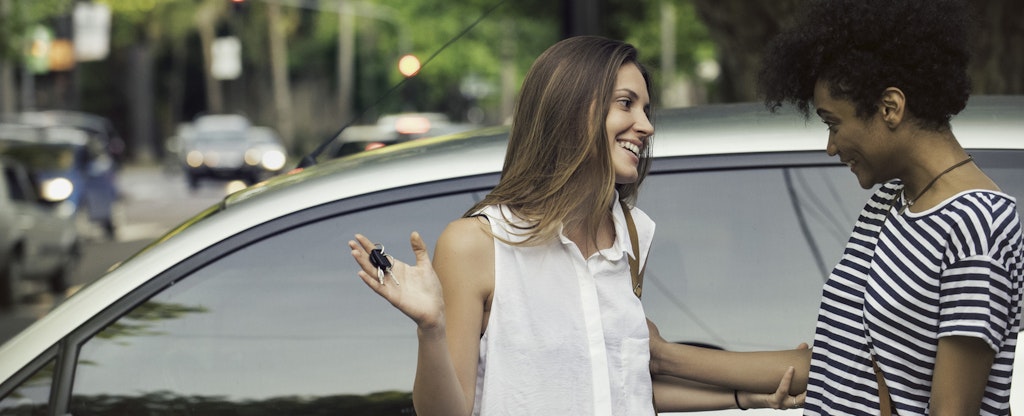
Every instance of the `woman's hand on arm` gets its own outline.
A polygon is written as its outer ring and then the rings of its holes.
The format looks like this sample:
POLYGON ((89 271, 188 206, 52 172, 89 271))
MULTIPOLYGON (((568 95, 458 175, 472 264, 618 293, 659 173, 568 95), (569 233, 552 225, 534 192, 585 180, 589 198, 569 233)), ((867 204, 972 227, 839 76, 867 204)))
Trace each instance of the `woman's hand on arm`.
POLYGON ((982 400, 996 352, 983 339, 964 336, 947 336, 939 339, 938 343, 931 395, 930 414, 938 416, 951 415, 979 414, 982 400))
POLYGON ((755 393, 735 390, 693 382, 668 376, 654 376, 654 382, 655 404, 658 412, 677 412, 719 410, 736 408, 745 409, 757 408, 788 409, 802 407, 806 395, 802 393, 794 396, 789 394, 790 386, 794 373, 794 369, 790 367, 781 379, 775 392, 771 393, 755 393))

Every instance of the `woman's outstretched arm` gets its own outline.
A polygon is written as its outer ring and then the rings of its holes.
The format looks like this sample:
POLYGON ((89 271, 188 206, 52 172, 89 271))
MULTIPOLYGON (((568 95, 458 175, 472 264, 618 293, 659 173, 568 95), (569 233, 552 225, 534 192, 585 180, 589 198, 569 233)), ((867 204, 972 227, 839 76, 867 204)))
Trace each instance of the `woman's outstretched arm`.
POLYGON ((461 219, 450 224, 438 241, 435 261, 431 262, 426 246, 418 234, 414 232, 410 239, 417 265, 411 266, 393 258, 391 275, 385 276, 382 284, 375 267, 369 262, 369 253, 375 246, 365 236, 357 235, 355 241, 349 241, 352 254, 362 269, 357 273, 368 286, 413 320, 417 324, 418 354, 416 375, 413 391, 413 400, 418 415, 468 415, 472 412, 475 390, 476 368, 479 351, 479 336, 483 321, 484 304, 489 296, 488 287, 493 287, 493 245, 487 233, 482 235, 480 221, 475 219, 461 219))
POLYGON ((648 319, 651 338, 651 370, 653 375, 666 375, 725 388, 758 393, 774 393, 778 387, 780 382, 791 366, 795 371, 789 391, 790 395, 798 395, 806 391, 811 353, 809 349, 801 348, 789 350, 754 352, 738 352, 718 350, 668 342, 661 337, 656 326, 648 319))
POLYGON ((708 385, 678 378, 662 375, 653 377, 653 381, 656 409, 660 412, 681 412, 719 410, 739 408, 743 409, 756 408, 791 409, 803 406, 806 394, 789 395, 790 386, 795 370, 790 368, 780 380, 774 393, 755 393, 708 385))

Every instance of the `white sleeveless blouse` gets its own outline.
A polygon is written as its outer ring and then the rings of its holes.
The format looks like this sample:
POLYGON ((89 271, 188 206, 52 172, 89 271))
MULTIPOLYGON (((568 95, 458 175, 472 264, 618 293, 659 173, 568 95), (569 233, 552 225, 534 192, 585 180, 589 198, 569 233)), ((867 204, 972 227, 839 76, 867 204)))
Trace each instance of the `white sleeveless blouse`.
MULTIPOLYGON (((510 246, 495 238, 495 285, 487 329, 481 338, 474 415, 654 415, 649 367, 649 334, 642 305, 631 289, 631 277, 627 256, 633 255, 622 207, 615 202, 613 212, 616 237, 612 246, 584 259, 575 244, 564 235, 538 246, 510 246)), ((517 221, 505 207, 489 206, 479 213, 488 217, 494 234, 510 241, 522 240, 508 221, 517 221)), ((646 214, 635 208, 631 210, 637 228, 641 261, 646 258, 653 239, 654 223, 646 214)))

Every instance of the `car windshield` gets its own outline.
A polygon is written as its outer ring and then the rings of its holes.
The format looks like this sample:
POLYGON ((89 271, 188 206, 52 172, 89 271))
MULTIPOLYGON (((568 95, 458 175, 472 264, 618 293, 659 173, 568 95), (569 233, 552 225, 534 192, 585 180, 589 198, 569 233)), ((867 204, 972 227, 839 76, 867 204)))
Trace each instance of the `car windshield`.
POLYGON ((40 144, 20 143, 12 144, 0 142, 0 153, 7 155, 19 160, 31 169, 37 171, 60 170, 66 170, 72 168, 75 162, 75 156, 77 147, 68 145, 54 144, 40 144))
POLYGON ((201 132, 196 136, 199 141, 217 143, 244 142, 246 138, 245 132, 239 131, 222 130, 220 131, 207 131, 201 132))

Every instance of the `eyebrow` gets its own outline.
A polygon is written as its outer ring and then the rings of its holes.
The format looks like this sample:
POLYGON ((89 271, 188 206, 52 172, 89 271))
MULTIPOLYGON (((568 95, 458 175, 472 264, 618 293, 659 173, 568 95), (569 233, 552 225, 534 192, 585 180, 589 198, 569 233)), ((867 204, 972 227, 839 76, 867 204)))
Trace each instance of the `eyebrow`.
POLYGON ((816 113, 818 116, 823 118, 829 115, 832 115, 832 113, 827 110, 821 108, 817 108, 819 109, 816 109, 816 113))
POLYGON ((627 93, 633 98, 639 98, 638 94, 636 92, 629 88, 620 88, 613 91, 616 92, 623 92, 627 93))

